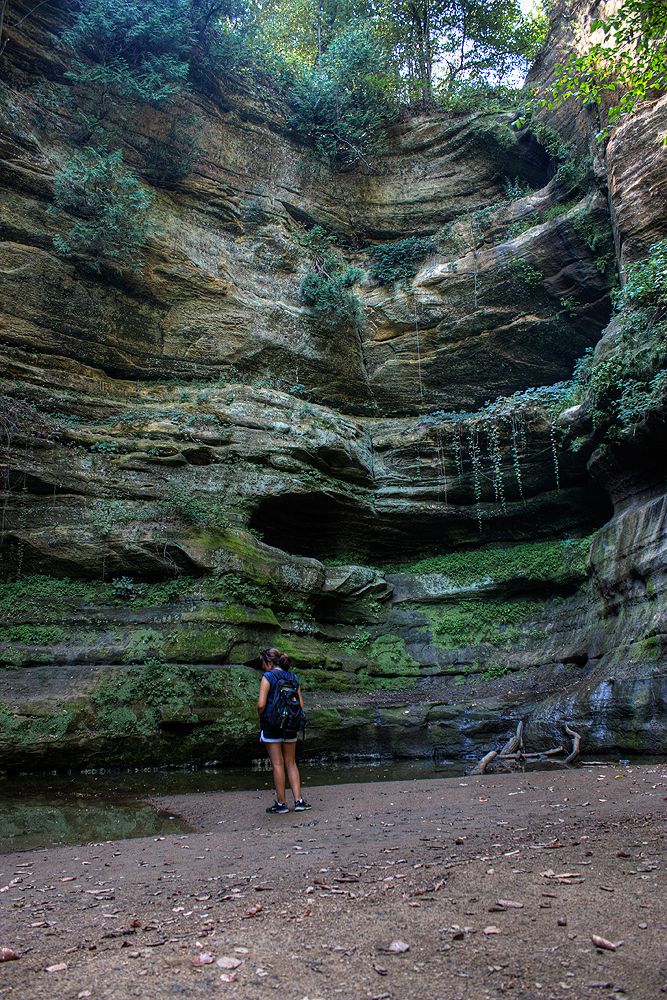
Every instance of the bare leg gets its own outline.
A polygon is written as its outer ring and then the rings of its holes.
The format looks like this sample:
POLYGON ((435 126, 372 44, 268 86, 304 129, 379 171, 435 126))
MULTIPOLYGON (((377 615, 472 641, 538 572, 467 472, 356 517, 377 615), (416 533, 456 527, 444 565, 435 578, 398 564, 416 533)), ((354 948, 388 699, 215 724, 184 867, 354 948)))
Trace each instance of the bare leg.
POLYGON ((272 766, 276 797, 276 801, 281 802, 285 802, 285 768, 282 750, 282 744, 278 743, 269 743, 265 744, 272 766))
POLYGON ((284 761, 284 766, 295 801, 301 799, 301 784, 300 775, 296 761, 296 743, 284 743, 282 746, 282 754, 284 761))

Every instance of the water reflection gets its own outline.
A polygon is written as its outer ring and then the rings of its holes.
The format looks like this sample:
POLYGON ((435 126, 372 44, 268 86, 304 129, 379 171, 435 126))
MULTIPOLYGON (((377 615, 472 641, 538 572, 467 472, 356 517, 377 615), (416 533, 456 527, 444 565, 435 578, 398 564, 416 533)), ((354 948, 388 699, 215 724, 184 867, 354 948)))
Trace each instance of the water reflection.
MULTIPOLYGON (((145 800, 155 796, 189 794, 217 791, 272 789, 269 761, 262 757, 252 761, 250 766, 229 768, 219 767, 121 772, 105 772, 9 777, 0 780, 0 853, 60 845, 187 832, 188 827, 181 819, 159 811, 145 800)), ((343 760, 306 760, 300 764, 304 786, 381 781, 461 777, 471 762, 442 760, 408 760, 351 757, 343 760)), ((640 757, 635 763, 655 762, 657 758, 640 757)), ((618 764, 617 759, 601 760, 598 765, 618 764)))

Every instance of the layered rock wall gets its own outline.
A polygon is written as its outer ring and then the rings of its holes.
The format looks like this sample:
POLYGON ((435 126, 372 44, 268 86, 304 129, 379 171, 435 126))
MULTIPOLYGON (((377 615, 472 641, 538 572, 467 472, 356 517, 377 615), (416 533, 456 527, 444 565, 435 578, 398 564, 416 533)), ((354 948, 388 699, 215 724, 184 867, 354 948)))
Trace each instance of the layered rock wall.
MULTIPOLYGON (((659 719, 664 579, 659 483, 633 488, 610 521, 617 472, 592 479, 585 466, 591 449, 570 450, 554 413, 532 388, 566 379, 586 347, 595 344, 610 315, 609 292, 614 270, 606 192, 592 174, 574 185, 563 180, 545 150, 507 114, 438 115, 397 125, 374 169, 332 173, 288 133, 277 102, 242 89, 189 99, 202 121, 201 153, 189 177, 157 193, 143 267, 130 272, 59 257, 52 240, 73 221, 52 208, 54 173, 76 150, 62 51, 53 43, 68 7, 42 5, 10 30, 3 65, 0 229, 3 459, 6 472, 2 527, 1 757, 6 766, 237 759, 253 753, 255 675, 246 668, 261 645, 276 644, 293 654, 312 706, 312 750, 424 754, 443 742, 456 754, 473 753, 524 714, 552 728, 566 718, 585 728, 594 747, 656 749, 665 740, 659 719), (305 269, 303 234, 316 223, 336 233, 345 260, 367 267, 370 244, 428 234, 438 245, 411 281, 382 287, 368 278, 356 287, 365 322, 323 332, 297 292, 305 269), (497 396, 527 390, 530 395, 512 417, 464 416, 497 396), (589 571, 584 539, 607 521, 594 540, 589 571), (508 181, 529 185, 521 197, 507 197, 508 181)), ((660 174, 659 156, 637 151, 651 129, 635 121, 625 140, 620 129, 608 153, 615 226, 629 247, 664 229, 658 199, 641 200, 660 174)), ((132 120, 135 167, 160 115, 148 109, 132 120)))

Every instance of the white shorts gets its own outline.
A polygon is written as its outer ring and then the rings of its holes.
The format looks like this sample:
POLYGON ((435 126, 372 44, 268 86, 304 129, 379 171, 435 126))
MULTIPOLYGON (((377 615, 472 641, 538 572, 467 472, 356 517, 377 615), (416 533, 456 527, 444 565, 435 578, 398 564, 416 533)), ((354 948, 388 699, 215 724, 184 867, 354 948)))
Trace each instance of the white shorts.
POLYGON ((289 738, 270 738, 265 736, 263 730, 260 733, 260 742, 267 743, 297 743, 297 737, 289 738))

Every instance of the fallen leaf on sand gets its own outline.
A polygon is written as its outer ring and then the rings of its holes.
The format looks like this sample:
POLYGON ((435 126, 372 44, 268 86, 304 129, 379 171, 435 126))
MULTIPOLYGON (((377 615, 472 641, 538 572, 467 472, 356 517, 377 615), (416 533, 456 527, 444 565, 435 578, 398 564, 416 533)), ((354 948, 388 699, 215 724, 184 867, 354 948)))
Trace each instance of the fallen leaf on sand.
POLYGON ((6 947, 2 947, 0 950, 0 962, 4 962, 17 960, 21 957, 19 953, 14 950, 14 949, 6 947))
POLYGON ((551 869, 549 869, 540 873, 542 877, 555 880, 564 883, 575 881, 583 882, 583 878, 580 873, 569 873, 571 872, 556 873, 551 869))
POLYGON ((238 968, 242 964, 242 960, 229 956, 223 956, 216 961, 218 967, 225 969, 232 970, 238 968))
POLYGON ((484 928, 483 933, 487 935, 491 935, 500 934, 501 932, 500 928, 494 925, 491 925, 484 928))
POLYGON ((615 951, 623 944, 623 941, 612 942, 609 940, 598 935, 592 934, 591 937, 591 941, 596 947, 604 950, 615 951))
POLYGON ((193 965, 198 966, 208 965, 213 963, 214 959, 210 953, 206 952, 202 952, 195 955, 191 960, 193 965))
POLYGON ((45 971, 48 973, 56 973, 66 971, 68 967, 66 963, 62 962, 48 967, 47 966, 45 971))

